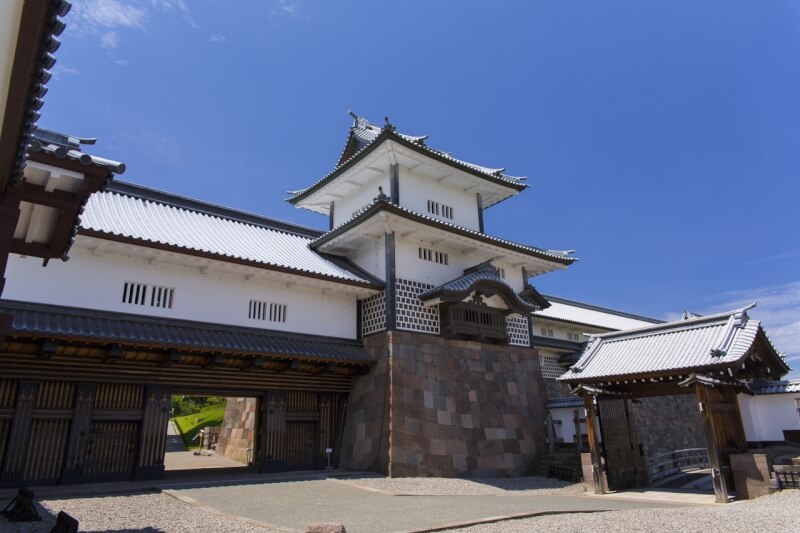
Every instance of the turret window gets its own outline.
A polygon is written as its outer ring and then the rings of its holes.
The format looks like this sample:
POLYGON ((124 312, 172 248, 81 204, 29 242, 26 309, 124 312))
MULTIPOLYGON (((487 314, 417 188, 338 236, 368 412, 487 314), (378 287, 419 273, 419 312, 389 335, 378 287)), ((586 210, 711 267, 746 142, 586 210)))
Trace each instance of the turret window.
POLYGON ((449 265, 449 258, 447 253, 432 250, 428 248, 419 247, 419 258, 428 261, 433 262, 444 265, 449 265))
POLYGON ((438 216, 453 220, 453 208, 451 207, 432 200, 427 200, 427 207, 428 213, 438 216))
POLYGON ((249 307, 248 318, 256 320, 271 322, 286 322, 287 308, 286 304, 280 304, 254 300, 250 300, 249 307))
POLYGON ((133 282, 125 282, 122 297, 122 303, 144 306, 162 308, 173 308, 174 289, 165 287, 154 286, 150 286, 146 284, 133 282))

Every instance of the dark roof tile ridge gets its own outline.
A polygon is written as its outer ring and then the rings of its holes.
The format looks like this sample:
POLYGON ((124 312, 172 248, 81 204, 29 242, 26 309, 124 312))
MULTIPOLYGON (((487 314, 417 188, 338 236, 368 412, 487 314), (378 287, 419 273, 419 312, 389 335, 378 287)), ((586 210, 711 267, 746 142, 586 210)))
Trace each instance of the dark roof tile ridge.
POLYGON ((216 218, 224 219, 249 225, 313 239, 323 235, 323 231, 275 219, 257 214, 239 210, 216 204, 120 180, 115 180, 108 185, 106 191, 165 205, 180 209, 199 213, 216 218))
MULTIPOLYGON (((549 300, 582 308, 611 314, 622 317, 640 320, 650 322, 654 324, 664 324, 666 321, 632 313, 630 313, 613 309, 584 302, 556 296, 543 294, 543 296, 549 300)), ((546 317, 549 318, 556 318, 554 317, 546 317)))
POLYGON ((562 252, 540 248, 530 245, 518 243, 484 233, 428 216, 398 205, 391 202, 388 197, 379 195, 368 204, 355 212, 350 218, 316 238, 311 243, 312 248, 319 241, 343 229, 349 225, 354 225, 362 218, 368 218, 374 210, 385 207, 406 214, 410 215, 443 227, 443 229, 452 229, 499 243, 524 249, 547 256, 551 258, 574 262, 579 259, 562 252))
MULTIPOLYGON (((744 313, 753 306, 746 307, 724 312, 668 322, 646 326, 639 328, 635 328, 594 335, 591 337, 603 340, 614 340, 619 337, 634 337, 656 335, 666 333, 671 333, 694 329, 705 324, 712 325, 727 324, 730 318, 734 317, 740 313, 744 313)), ((740 325, 744 327, 751 323, 760 327, 760 321, 749 318, 740 325)))
POLYGON ((361 340, 312 334, 300 333, 243 326, 175 318, 148 316, 122 312, 88 308, 5 299, 0 299, 0 308, 8 308, 23 311, 58 313, 89 318, 124 320, 157 325, 167 327, 186 327, 217 331, 223 331, 227 333, 260 335, 299 338, 312 342, 325 342, 355 345, 362 345, 361 340))

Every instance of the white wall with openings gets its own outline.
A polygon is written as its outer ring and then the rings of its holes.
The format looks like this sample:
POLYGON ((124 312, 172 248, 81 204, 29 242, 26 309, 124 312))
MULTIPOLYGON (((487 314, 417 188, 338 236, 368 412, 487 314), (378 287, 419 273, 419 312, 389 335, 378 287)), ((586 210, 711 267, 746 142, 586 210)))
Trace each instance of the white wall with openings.
POLYGON ((390 186, 388 166, 381 174, 375 174, 357 188, 350 191, 341 198, 334 202, 334 227, 338 226, 352 218, 353 214, 366 206, 371 204, 376 197, 380 194, 381 187, 384 194, 388 196, 391 194, 390 186))
POLYGON ((466 191, 429 177, 418 174, 404 167, 400 167, 399 173, 400 205, 405 208, 430 217, 474 230, 479 230, 479 223, 476 193, 466 191), (440 203, 439 214, 429 212, 428 200, 440 203), (451 209, 452 217, 447 217, 441 208, 441 204, 451 209))
POLYGON ((43 269, 40 259, 10 255, 7 270, 7 283, 3 296, 7 299, 137 314, 346 338, 356 338, 356 296, 302 285, 302 281, 264 280, 255 277, 249 280, 239 274, 215 271, 212 265, 205 274, 199 268, 158 261, 152 263, 145 258, 109 252, 97 256, 87 249, 74 245, 68 262, 52 261, 43 269), (171 306, 151 306, 147 295, 145 305, 123 302, 123 295, 126 282, 172 289, 171 306), (285 305, 279 315, 282 320, 269 320, 269 306, 266 311, 267 320, 262 312, 254 315, 251 301, 285 305))

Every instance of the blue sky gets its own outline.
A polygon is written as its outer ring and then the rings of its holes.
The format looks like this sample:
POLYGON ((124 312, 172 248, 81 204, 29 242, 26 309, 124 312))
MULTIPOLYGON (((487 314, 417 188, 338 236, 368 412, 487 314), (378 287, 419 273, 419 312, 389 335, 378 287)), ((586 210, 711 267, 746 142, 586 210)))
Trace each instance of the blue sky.
POLYGON ((286 191, 304 187, 328 172, 342 149, 350 122, 348 108, 379 123, 386 114, 403 133, 430 135, 429 145, 482 165, 507 167, 509 174, 528 176, 529 191, 486 211, 487 231, 511 240, 556 249, 575 249, 580 261, 568 269, 532 280, 540 291, 660 318, 676 318, 685 309, 704 314, 759 301, 752 314, 763 321, 774 343, 800 367, 800 215, 797 208, 800 155, 800 6, 796 1, 595 1, 527 2, 427 1, 197 0, 75 0, 40 125, 76 135, 100 137, 94 153, 126 162, 125 180, 322 229, 328 220, 285 204, 286 191))

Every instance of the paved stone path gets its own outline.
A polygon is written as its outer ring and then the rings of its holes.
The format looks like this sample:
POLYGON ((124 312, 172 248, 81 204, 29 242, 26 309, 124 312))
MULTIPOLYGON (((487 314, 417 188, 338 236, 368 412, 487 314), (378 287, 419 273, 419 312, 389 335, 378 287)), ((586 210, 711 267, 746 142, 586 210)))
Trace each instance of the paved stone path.
POLYGON ((392 496, 358 488, 333 480, 308 480, 169 490, 170 494, 200 506, 207 506, 229 514, 303 532, 306 524, 313 521, 343 523, 349 533, 378 533, 413 530, 440 525, 512 514, 563 511, 575 512, 586 511, 672 507, 664 502, 615 500, 581 496, 392 496))
POLYGON ((167 424, 166 453, 177 452, 182 452, 186 450, 184 443, 179 433, 172 420, 169 420, 167 424))

